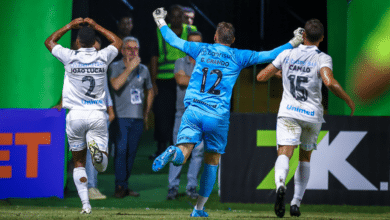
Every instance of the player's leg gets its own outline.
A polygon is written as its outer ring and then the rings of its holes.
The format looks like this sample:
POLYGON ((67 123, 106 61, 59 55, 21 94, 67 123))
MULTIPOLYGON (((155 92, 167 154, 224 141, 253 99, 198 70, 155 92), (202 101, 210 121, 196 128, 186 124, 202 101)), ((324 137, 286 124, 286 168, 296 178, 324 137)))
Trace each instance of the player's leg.
POLYGON ((208 199, 214 187, 215 182, 217 177, 218 167, 221 154, 225 153, 225 148, 227 143, 227 139, 229 127, 229 120, 224 118, 216 118, 205 113, 202 117, 202 126, 204 133, 203 137, 204 143, 204 169, 201 177, 199 195, 195 206, 193 211, 190 216, 193 217, 208 217, 208 213, 204 211, 204 206, 208 199))
POLYGON ((185 112, 182 117, 181 124, 179 130, 177 141, 177 146, 172 146, 168 147, 165 151, 154 160, 153 164, 152 169, 156 172, 162 169, 166 165, 170 162, 177 166, 185 163, 189 157, 196 143, 200 143, 202 139, 202 131, 200 127, 200 122, 198 116, 196 116, 193 110, 188 108, 185 112))
POLYGON ((310 174, 310 161, 312 152, 316 149, 316 144, 322 123, 316 123, 300 122, 303 129, 301 136, 301 142, 299 154, 299 163, 294 176, 294 196, 291 202, 290 211, 290 216, 300 216, 299 208, 309 180, 310 174))
POLYGON ((275 163, 275 173, 276 195, 276 199, 274 208, 275 214, 279 217, 283 217, 285 213, 285 196, 286 190, 285 181, 287 177, 289 170, 289 162, 293 154, 294 150, 300 142, 300 135, 302 130, 296 119, 281 117, 277 119, 277 149, 278 157, 275 163))
POLYGON ((95 168, 98 172, 103 172, 106 170, 108 163, 108 130, 105 113, 102 111, 96 110, 91 113, 88 120, 88 129, 86 133, 86 138, 88 150, 90 151, 92 159, 93 164, 95 168))
POLYGON ((193 149, 189 165, 187 176, 187 180, 188 180, 186 188, 186 193, 190 198, 195 199, 198 197, 198 193, 197 193, 196 189, 198 185, 198 180, 197 178, 202 164, 204 152, 204 145, 203 140, 198 146, 193 149))
POLYGON ((310 174, 310 160, 312 151, 307 151, 300 148, 299 155, 299 163, 294 176, 294 195, 292 200, 290 204, 290 215, 299 217, 301 214, 299 209, 301 202, 302 199, 306 189, 307 184, 309 180, 310 174))
POLYGON ((217 153, 204 152, 204 157, 204 169, 201 177, 199 195, 197 201, 197 202, 191 215, 191 217, 208 217, 208 213, 204 211, 204 206, 208 199, 214 187, 215 181, 216 181, 219 161, 221 154, 217 153))
POLYGON ((69 149, 72 153, 73 160, 74 164, 73 177, 74 182, 83 206, 81 214, 87 214, 91 213, 91 206, 89 202, 88 193, 88 180, 86 170, 85 171, 86 155, 87 151, 85 143, 86 141, 85 136, 86 124, 85 120, 81 119, 82 115, 79 115, 77 111, 71 110, 66 117, 66 131, 68 139, 69 145, 69 149))
POLYGON ((73 171, 73 176, 74 182, 83 206, 81 213, 82 214, 90 214, 91 212, 91 206, 89 201, 88 192, 88 180, 86 171, 85 166, 87 149, 85 147, 83 150, 79 151, 73 151, 72 149, 72 154, 73 160, 75 167, 73 171))

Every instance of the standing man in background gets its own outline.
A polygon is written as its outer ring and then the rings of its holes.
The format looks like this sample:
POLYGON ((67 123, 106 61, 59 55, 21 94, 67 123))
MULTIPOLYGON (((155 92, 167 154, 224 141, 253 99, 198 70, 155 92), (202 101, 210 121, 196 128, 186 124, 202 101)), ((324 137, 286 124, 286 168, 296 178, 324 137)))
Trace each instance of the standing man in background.
POLYGON ((286 190, 285 181, 289 171, 289 161, 293 155, 294 149, 300 145, 299 154, 299 163, 294 176, 294 196, 290 208, 290 216, 301 216, 299 209, 300 205, 309 180, 310 172, 310 160, 313 150, 316 150, 318 136, 323 122, 325 122, 323 118, 322 93, 321 94, 322 81, 328 88, 328 89, 338 97, 344 100, 351 109, 351 117, 355 109, 355 104, 333 76, 333 70, 332 58, 318 49, 320 43, 324 38, 324 28, 321 22, 317 19, 311 19, 305 23, 305 30, 303 34, 304 44, 296 48, 283 51, 277 58, 257 75, 257 80, 264 82, 277 73, 282 69, 283 95, 278 113, 277 124, 277 149, 278 157, 275 164, 275 181, 277 193, 274 210, 277 217, 283 217, 285 213, 285 204, 284 200, 286 190))
MULTIPOLYGON (((156 41, 157 45, 153 49, 151 61, 151 74, 154 91, 156 97, 154 103, 153 110, 155 118, 155 128, 154 137, 157 142, 157 150, 155 154, 150 156, 150 159, 153 159, 165 150, 168 144, 172 144, 172 138, 175 115, 176 91, 176 82, 174 78, 174 64, 177 59, 187 56, 185 53, 173 47, 166 42, 162 36, 159 29, 157 29, 157 37, 156 41)), ((196 31, 196 27, 185 24, 184 19, 184 14, 181 6, 177 5, 174 5, 170 7, 168 18, 169 20, 169 25, 177 36, 182 39, 187 40, 189 31, 196 31)))
MULTIPOLYGON (((125 37, 132 36, 132 31, 134 27, 133 20, 133 16, 132 14, 128 14, 126 15, 121 17, 119 21, 117 21, 117 36, 121 39, 123 40, 125 37)), ((115 62, 121 60, 123 57, 122 53, 118 53, 117 57, 115 58, 113 62, 115 62)))
MULTIPOLYGON (((195 61, 191 56, 187 56, 176 60, 175 65, 174 74, 175 72, 175 79, 177 83, 177 93, 176 110, 174 127, 173 136, 173 143, 176 144, 177 140, 177 136, 181 122, 181 119, 185 111, 184 100, 185 93, 195 65, 195 61)), ((196 199, 198 196, 196 189, 198 185, 198 181, 197 179, 199 171, 202 165, 203 157, 203 141, 200 145, 193 150, 188 170, 187 177, 188 180, 186 188, 186 195, 192 199, 196 199)), ((176 166, 171 163, 169 167, 169 187, 167 198, 169 201, 177 198, 179 185, 180 181, 180 177, 182 166, 176 166)), ((190 32, 188 36, 188 41, 195 42, 202 42, 202 36, 200 32, 196 31, 197 32, 190 32)))
POLYGON ((115 197, 120 198, 127 196, 131 196, 138 197, 140 194, 128 188, 128 180, 130 177, 136 154, 140 138, 143 131, 144 125, 148 125, 148 117, 151 110, 154 97, 153 87, 148 68, 142 64, 139 55, 139 40, 133 37, 125 37, 123 40, 123 46, 121 50, 123 58, 116 62, 112 63, 109 68, 109 72, 111 85, 114 91, 114 103, 118 125, 118 134, 116 135, 115 164, 115 197), (145 94, 146 96, 146 104, 145 101, 145 94))
POLYGON ((90 151, 94 167, 100 172, 105 172, 108 162, 107 152, 108 146, 108 132, 105 112, 106 110, 104 83, 107 77, 106 72, 108 66, 116 56, 122 44, 122 40, 117 37, 116 35, 102 27, 90 18, 78 18, 56 31, 46 39, 45 45, 52 54, 65 65, 65 77, 62 96, 63 98, 63 107, 70 110, 66 117, 66 131, 74 163, 73 178, 80 198, 83 205, 81 214, 87 214, 91 213, 91 207, 88 196, 88 180, 85 168, 87 149, 90 151), (81 28, 78 32, 76 43, 80 49, 76 51, 65 48, 57 43, 64 34, 70 30, 81 28), (99 32, 109 40, 111 44, 102 50, 98 51, 93 47, 95 40, 95 30, 99 32), (86 22, 89 26, 81 27, 79 26, 86 22))

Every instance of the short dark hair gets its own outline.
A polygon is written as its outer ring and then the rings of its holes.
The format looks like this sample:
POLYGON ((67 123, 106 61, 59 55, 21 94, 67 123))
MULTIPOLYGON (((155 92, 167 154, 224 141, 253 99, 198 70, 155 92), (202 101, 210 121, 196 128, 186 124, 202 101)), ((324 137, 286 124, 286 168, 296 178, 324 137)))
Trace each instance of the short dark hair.
POLYGON ((234 41, 235 30, 232 24, 230 23, 224 22, 220 22, 217 27, 216 33, 217 32, 218 34, 218 38, 221 43, 228 44, 232 44, 234 41))
POLYGON ((305 31, 308 42, 309 41, 313 43, 319 41, 324 34, 324 28, 322 23, 317 19, 311 19, 307 21, 305 25, 305 31))
POLYGON ((174 10, 182 10, 180 11, 184 12, 183 9, 183 7, 182 6, 178 4, 175 4, 169 7, 169 9, 168 14, 172 13, 174 10))
POLYGON ((195 36, 199 36, 203 39, 201 32, 197 31, 190 31, 188 34, 188 39, 189 37, 194 35, 195 36))
POLYGON ((91 47, 94 45, 95 41, 95 33, 94 29, 91 28, 87 26, 83 26, 85 27, 81 27, 78 32, 77 37, 78 38, 81 45, 81 47, 91 47))

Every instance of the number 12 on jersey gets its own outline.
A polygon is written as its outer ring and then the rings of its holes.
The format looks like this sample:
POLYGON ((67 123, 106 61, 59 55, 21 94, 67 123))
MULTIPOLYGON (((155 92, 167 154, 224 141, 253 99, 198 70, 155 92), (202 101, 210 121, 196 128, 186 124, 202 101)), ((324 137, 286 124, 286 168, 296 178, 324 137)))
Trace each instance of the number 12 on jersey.
MULTIPOLYGON (((213 85, 207 92, 207 93, 212 94, 218 95, 220 94, 220 90, 217 90, 215 89, 220 82, 221 82, 223 74, 221 73, 223 72, 217 69, 213 69, 212 71, 211 69, 210 75, 215 74, 217 74, 217 78, 213 85)), ((200 92, 203 93, 205 92, 205 89, 208 72, 209 68, 207 67, 206 67, 202 69, 203 74, 201 87, 200 92)))

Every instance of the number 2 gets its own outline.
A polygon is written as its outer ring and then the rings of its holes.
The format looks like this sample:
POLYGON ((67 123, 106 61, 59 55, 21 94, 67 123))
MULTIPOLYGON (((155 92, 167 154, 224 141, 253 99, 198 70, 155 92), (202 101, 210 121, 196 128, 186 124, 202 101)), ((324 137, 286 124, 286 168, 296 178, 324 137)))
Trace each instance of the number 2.
MULTIPOLYGON (((210 73, 210 75, 213 74, 217 74, 217 79, 214 83, 212 87, 207 91, 207 93, 212 94, 218 95, 220 94, 220 90, 217 90, 215 89, 220 82, 221 82, 222 78, 222 71, 221 71, 217 69, 213 69, 210 73)), ((205 87, 206 83, 207 75, 209 69, 210 68, 206 67, 202 69, 203 74, 201 87, 200 92, 203 93, 205 92, 205 87)))
POLYGON ((95 81, 93 77, 91 76, 84 76, 82 79, 82 83, 86 82, 84 81, 88 81, 90 82, 90 86, 89 88, 85 94, 87 96, 92 97, 90 98, 95 98, 96 96, 97 95, 93 95, 91 94, 94 89, 95 85, 95 81))

